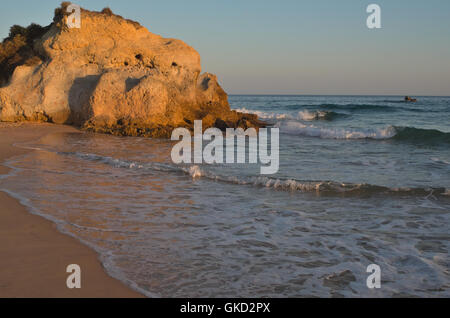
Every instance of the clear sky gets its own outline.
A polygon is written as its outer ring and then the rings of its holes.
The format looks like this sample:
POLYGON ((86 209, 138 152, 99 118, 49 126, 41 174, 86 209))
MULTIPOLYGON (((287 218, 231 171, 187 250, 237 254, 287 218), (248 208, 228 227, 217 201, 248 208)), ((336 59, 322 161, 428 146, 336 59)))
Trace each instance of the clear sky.
MULTIPOLYGON (((233 94, 368 94, 411 95, 450 95, 450 0, 303 0, 156 0, 78 0, 74 2, 89 10, 100 10, 108 5, 113 12, 137 21, 154 33, 181 39, 201 53, 203 70, 217 74, 221 83, 227 92, 233 94), (371 30, 366 27, 366 7, 373 2, 381 6, 382 29, 371 30)), ((4 38, 12 24, 27 25, 32 22, 47 26, 53 17, 53 9, 61 4, 59 0, 45 0, 35 1, 15 0, 2 2, 0 16, 0 37, 4 38)))

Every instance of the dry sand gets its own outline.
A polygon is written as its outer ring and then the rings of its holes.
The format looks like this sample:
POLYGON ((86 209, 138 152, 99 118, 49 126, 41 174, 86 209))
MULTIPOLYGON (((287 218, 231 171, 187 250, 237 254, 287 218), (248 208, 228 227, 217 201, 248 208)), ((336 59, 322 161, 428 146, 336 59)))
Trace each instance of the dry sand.
MULTIPOLYGON (((39 216, 30 214, 17 200, 0 190, 0 297, 128 297, 143 297, 139 293, 135 292, 119 281, 114 279, 107 275, 95 252, 75 239, 57 231, 56 226, 51 222, 39 216), (66 282, 68 275, 65 268, 70 264, 78 264, 81 268, 81 289, 67 289, 66 282)), ((18 155, 24 154, 30 150, 14 147, 13 143, 23 142, 35 140, 49 133, 58 132, 77 132, 75 128, 67 126, 46 124, 18 124, 0 123, 0 164, 9 158, 18 155)), ((9 169, 4 166, 0 165, 0 174, 8 173, 9 169)))

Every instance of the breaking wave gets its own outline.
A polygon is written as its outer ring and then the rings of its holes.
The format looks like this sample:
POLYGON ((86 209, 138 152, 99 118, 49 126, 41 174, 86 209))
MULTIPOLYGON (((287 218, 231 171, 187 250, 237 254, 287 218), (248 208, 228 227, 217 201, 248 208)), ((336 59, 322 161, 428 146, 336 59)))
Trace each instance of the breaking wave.
POLYGON ((239 109, 235 109, 237 112, 254 114, 258 116, 259 118, 264 119, 278 120, 287 119, 296 119, 292 116, 287 114, 272 112, 267 112, 255 110, 250 110, 245 108, 241 108, 239 109))
POLYGON ((283 113, 267 112, 255 110, 249 110, 245 108, 240 109, 235 110, 242 113, 247 113, 256 114, 259 118, 269 120, 299 120, 308 121, 323 120, 330 121, 335 119, 338 117, 344 117, 348 115, 332 111, 326 111, 322 110, 312 111, 306 110, 300 111, 295 115, 285 114, 283 113))
POLYGON ((347 115, 342 114, 332 111, 310 111, 304 110, 306 111, 300 111, 298 114, 298 119, 306 121, 322 120, 326 120, 330 121, 338 117, 345 116, 347 115))
POLYGON ((399 195, 422 196, 428 197, 435 195, 448 195, 448 190, 445 188, 433 188, 429 187, 425 188, 392 188, 362 183, 361 184, 351 183, 344 183, 332 181, 304 181, 292 179, 280 179, 261 176, 255 177, 220 176, 204 170, 196 165, 190 167, 181 169, 193 178, 199 178, 203 177, 212 180, 219 181, 241 185, 250 185, 275 189, 285 191, 314 192, 324 194, 341 194, 360 195, 383 194, 399 195))
POLYGON ((331 128, 317 127, 313 125, 307 125, 299 122, 291 121, 281 123, 277 123, 275 126, 280 128, 281 132, 289 134, 299 135, 331 139, 388 139, 394 137, 396 134, 396 129, 392 125, 386 128, 376 129, 361 129, 335 128, 331 128))
POLYGON ((340 128, 319 127, 312 125, 308 125, 294 121, 290 121, 281 123, 279 121, 275 126, 280 128, 281 131, 288 134, 294 134, 312 137, 316 137, 330 139, 391 139, 401 141, 414 143, 437 144, 446 144, 450 143, 450 133, 443 132, 438 130, 430 129, 423 129, 411 127, 406 127, 388 126, 384 128, 370 128, 362 129, 340 128))
POLYGON ((228 176, 220 175, 202 168, 198 165, 183 166, 161 163, 143 163, 92 154, 88 154, 75 152, 58 152, 59 154, 75 156, 83 160, 96 161, 119 168, 124 168, 138 170, 142 169, 185 174, 194 179, 202 178, 214 181, 240 185, 261 187, 284 191, 297 192, 305 192, 329 195, 375 195, 380 194, 418 196, 428 197, 436 195, 439 196, 449 196, 449 190, 445 188, 432 187, 416 188, 392 188, 381 186, 362 183, 345 183, 333 181, 317 181, 275 178, 263 176, 228 176))

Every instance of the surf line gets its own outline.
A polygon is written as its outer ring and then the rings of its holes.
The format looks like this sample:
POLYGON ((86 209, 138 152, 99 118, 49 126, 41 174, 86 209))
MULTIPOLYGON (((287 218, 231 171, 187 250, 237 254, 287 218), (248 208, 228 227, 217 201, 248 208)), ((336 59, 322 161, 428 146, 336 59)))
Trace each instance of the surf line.
POLYGON ((202 120, 194 120, 194 137, 187 128, 181 127, 172 130, 171 141, 180 141, 172 147, 171 158, 174 164, 180 164, 182 163, 189 164, 193 163, 198 164, 206 163, 207 164, 220 164, 224 163, 231 164, 241 164, 246 163, 246 157, 249 164, 257 164, 259 158, 260 166, 260 174, 264 175, 268 175, 277 173, 279 169, 279 128, 260 128, 258 132, 253 128, 249 128, 244 131, 242 128, 227 128, 224 141, 223 131, 215 127, 206 129, 203 134, 202 120), (211 141, 203 147, 203 141, 211 141), (270 143, 268 137, 270 132, 270 143), (270 154, 268 150, 270 144, 270 154))

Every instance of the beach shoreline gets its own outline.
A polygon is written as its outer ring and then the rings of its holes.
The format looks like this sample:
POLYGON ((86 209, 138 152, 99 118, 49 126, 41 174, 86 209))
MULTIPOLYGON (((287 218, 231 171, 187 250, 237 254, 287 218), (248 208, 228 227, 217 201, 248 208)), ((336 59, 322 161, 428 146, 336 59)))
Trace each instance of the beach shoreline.
MULTIPOLYGON (((0 298, 34 297, 55 298, 134 298, 143 296, 121 282, 109 276, 103 267, 96 252, 76 239, 58 231, 56 225, 40 216, 33 214, 17 200, 4 191, 0 191, 0 239, 2 243, 0 247, 0 298), (65 282, 70 273, 66 273, 66 267, 71 264, 78 264, 81 268, 81 289, 68 289, 65 282)), ((36 140, 50 133, 65 132, 79 132, 76 128, 62 125, 29 123, 6 123, 0 122, 0 177, 11 170, 3 164, 12 157, 26 154, 32 150, 16 147, 13 144, 36 140)), ((0 179, 0 189, 2 184, 0 179)))

